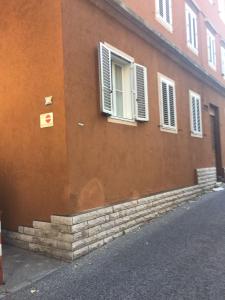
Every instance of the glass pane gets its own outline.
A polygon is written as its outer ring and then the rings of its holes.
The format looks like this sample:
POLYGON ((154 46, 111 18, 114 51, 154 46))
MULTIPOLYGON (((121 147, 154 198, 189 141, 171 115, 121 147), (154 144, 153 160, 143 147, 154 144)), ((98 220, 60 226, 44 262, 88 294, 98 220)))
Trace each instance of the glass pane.
POLYGON ((117 113, 116 113, 118 117, 123 117, 123 93, 120 91, 116 91, 116 103, 117 113))
POLYGON ((118 64, 114 64, 114 100, 115 106, 114 104, 115 110, 115 116, 123 118, 124 116, 124 103, 123 105, 124 100, 123 81, 123 66, 122 66, 118 64))
POLYGON ((122 67, 118 65, 115 65, 115 76, 116 86, 116 90, 118 90, 122 91, 123 88, 122 83, 122 67))

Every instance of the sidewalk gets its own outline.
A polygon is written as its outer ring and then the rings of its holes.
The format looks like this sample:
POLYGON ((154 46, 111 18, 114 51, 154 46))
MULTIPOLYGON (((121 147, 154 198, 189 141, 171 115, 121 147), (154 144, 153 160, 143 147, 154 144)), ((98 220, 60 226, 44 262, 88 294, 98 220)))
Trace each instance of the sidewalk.
MULTIPOLYGON (((40 255, 12 246, 4 245, 3 248, 3 260, 4 280, 5 284, 2 286, 0 286, 0 300, 5 294, 12 293, 24 287, 29 285, 38 280, 53 272, 61 267, 66 265, 67 263, 40 255)), ((31 285, 31 293, 35 293, 31 285)))

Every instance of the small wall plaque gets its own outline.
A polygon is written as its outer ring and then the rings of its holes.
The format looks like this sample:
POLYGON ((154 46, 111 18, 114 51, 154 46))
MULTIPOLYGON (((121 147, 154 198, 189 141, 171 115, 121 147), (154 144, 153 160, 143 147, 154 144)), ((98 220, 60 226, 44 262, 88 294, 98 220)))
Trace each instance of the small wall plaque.
POLYGON ((40 117, 40 128, 54 127, 52 126, 54 126, 53 113, 54 112, 50 112, 50 113, 41 114, 40 117))

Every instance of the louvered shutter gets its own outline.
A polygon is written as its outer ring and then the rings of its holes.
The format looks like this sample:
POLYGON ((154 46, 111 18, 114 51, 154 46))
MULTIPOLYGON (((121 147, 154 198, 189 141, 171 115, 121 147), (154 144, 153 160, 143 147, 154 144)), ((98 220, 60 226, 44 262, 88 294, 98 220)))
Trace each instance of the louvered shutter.
POLYGON ((196 107, 197 123, 197 132, 200 133, 201 133, 201 113, 200 108, 201 110, 200 105, 200 99, 198 98, 196 98, 196 107))
POLYGON ((100 78, 101 98, 101 108, 102 112, 112 115, 112 85, 111 58, 111 51, 104 44, 100 43, 99 48, 99 58, 100 74, 100 78))
POLYGON ((176 127, 176 123, 175 108, 175 102, 174 91, 174 87, 170 85, 168 86, 169 92, 169 99, 170 115, 170 126, 172 127, 176 127))
POLYGON ((143 65, 134 64, 135 85, 136 103, 136 120, 141 121, 148 121, 149 119, 148 100, 148 94, 147 75, 147 71, 146 67, 142 66, 143 65))
POLYGON ((162 99, 163 115, 163 124, 167 126, 171 125, 170 124, 169 119, 169 115, 168 98, 167 85, 166 83, 162 81, 161 86, 162 99))
POLYGON ((194 96, 191 97, 191 101, 192 117, 192 131, 195 132, 197 131, 197 120, 196 107, 196 103, 195 99, 196 100, 194 96))

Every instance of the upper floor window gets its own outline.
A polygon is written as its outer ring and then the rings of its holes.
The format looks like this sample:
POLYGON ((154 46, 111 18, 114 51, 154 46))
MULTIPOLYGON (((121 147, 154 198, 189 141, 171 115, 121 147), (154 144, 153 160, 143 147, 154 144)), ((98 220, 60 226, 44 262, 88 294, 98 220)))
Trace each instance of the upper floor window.
POLYGON ((208 56, 208 62, 209 66, 213 68, 215 71, 216 69, 216 48, 215 37, 209 29, 207 29, 207 40, 208 56))
POLYGON ((202 123, 201 104, 201 100, 200 95, 197 94, 192 91, 189 91, 190 107, 191 126, 191 135, 194 136, 198 137, 202 137, 202 123))
POLYGON ((156 16, 158 21, 170 31, 172 32, 172 0, 156 0, 156 16))
POLYGON ((221 74, 224 79, 225 79, 225 47, 223 46, 221 46, 221 74))
POLYGON ((224 23, 225 21, 225 0, 218 0, 218 4, 219 14, 221 18, 223 21, 224 23))
POLYGON ((158 74, 159 93, 160 103, 160 122, 161 130, 166 131, 177 133, 177 126, 176 105, 175 85, 174 81, 161 74, 158 74))
POLYGON ((186 4, 185 6, 186 14, 186 26, 187 40, 187 44, 190 49, 196 54, 198 54, 198 43, 197 24, 197 16, 193 10, 186 4))
POLYGON ((141 121, 149 121, 148 104, 147 68, 135 63, 133 58, 127 55, 119 50, 112 47, 107 44, 100 43, 99 50, 100 75, 101 93, 101 111, 117 119, 121 119, 125 121, 132 121, 136 120, 141 121))

